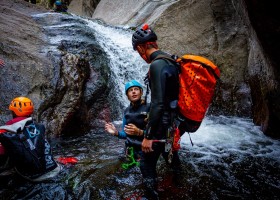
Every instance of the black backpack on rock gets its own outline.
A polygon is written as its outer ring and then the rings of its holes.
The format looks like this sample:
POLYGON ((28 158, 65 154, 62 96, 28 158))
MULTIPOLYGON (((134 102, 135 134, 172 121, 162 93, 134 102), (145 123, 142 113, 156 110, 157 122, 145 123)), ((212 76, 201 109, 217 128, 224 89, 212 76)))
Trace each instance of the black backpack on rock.
POLYGON ((23 176, 33 179, 38 177, 56 168, 57 164, 54 160, 51 152, 51 148, 49 144, 45 138, 45 129, 44 125, 36 123, 31 118, 27 118, 11 125, 1 126, 0 129, 0 141, 4 147, 10 159, 11 165, 15 166, 16 171, 23 176))

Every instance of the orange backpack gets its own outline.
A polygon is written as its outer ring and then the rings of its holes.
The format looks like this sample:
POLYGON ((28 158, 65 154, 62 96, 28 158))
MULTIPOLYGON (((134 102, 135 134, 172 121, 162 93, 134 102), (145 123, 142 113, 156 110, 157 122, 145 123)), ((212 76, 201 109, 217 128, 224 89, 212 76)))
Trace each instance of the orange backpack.
POLYGON ((217 81, 220 76, 220 71, 217 66, 207 59, 203 57, 195 55, 188 55, 186 54, 179 58, 173 59, 173 56, 171 57, 160 55, 155 59, 161 58, 169 60, 174 61, 180 65, 179 82, 179 90, 178 105, 180 113, 185 116, 185 117, 194 121, 200 122, 202 121, 211 102, 213 97, 217 81))
POLYGON ((200 122, 202 121, 209 106, 212 100, 214 94, 216 83, 220 76, 220 71, 217 66, 207 59, 203 57, 194 55, 184 55, 176 60, 181 66, 181 72, 179 75, 179 93, 178 106, 180 111, 182 115, 189 119, 200 122))

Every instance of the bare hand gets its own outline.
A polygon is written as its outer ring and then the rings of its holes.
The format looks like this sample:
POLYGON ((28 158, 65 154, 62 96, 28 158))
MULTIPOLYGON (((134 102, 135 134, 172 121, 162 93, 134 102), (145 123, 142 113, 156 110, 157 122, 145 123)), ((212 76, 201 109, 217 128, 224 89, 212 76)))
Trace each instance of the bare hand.
POLYGON ((141 130, 135 126, 136 125, 129 123, 131 124, 125 125, 124 130, 128 135, 141 135, 142 131, 143 130, 141 130))
POLYGON ((153 141, 151 140, 147 140, 149 139, 144 138, 142 142, 142 151, 146 153, 152 152, 153 151, 152 147, 153 141))
POLYGON ((105 131, 111 134, 112 135, 118 135, 118 132, 114 125, 111 123, 106 123, 105 126, 105 131))

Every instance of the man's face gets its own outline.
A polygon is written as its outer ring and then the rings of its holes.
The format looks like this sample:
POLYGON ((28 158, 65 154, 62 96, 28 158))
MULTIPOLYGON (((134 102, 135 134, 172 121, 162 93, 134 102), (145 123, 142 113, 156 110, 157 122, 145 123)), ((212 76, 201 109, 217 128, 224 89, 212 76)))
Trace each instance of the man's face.
POLYGON ((142 94, 142 90, 138 87, 132 87, 128 89, 127 92, 127 96, 129 100, 133 103, 136 102, 141 98, 142 94))

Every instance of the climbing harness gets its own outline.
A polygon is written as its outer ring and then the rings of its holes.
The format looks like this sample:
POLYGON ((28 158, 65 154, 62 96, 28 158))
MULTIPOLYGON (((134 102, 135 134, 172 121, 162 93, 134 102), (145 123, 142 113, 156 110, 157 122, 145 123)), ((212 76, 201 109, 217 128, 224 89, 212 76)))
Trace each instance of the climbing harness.
POLYGON ((140 162, 136 161, 134 157, 134 148, 132 147, 128 147, 127 150, 127 156, 129 160, 129 163, 123 163, 122 166, 123 169, 127 169, 132 167, 135 166, 139 167, 140 166, 140 162))
POLYGON ((178 126, 174 125, 177 123, 174 123, 173 126, 169 127, 167 131, 167 133, 165 145, 165 152, 168 152, 168 163, 171 164, 173 157, 173 151, 178 151, 180 148, 180 132, 178 128, 178 126))

